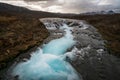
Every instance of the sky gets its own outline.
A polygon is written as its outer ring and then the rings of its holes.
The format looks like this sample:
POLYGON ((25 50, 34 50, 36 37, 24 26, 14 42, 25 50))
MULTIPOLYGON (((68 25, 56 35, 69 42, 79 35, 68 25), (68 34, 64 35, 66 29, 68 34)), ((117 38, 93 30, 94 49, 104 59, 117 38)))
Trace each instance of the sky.
POLYGON ((107 10, 116 9, 120 9, 120 0, 0 0, 0 2, 8 3, 14 5, 25 7, 32 10, 45 11, 49 12, 64 13, 82 13, 89 12, 98 11, 107 10))

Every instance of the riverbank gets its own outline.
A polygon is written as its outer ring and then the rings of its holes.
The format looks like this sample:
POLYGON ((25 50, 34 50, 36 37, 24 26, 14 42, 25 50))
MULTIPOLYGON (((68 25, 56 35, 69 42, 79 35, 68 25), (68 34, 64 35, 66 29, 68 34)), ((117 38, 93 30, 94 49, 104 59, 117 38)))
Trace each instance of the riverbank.
MULTIPOLYGON (((62 23, 66 23, 71 29, 72 27, 72 34, 74 37, 75 42, 76 40, 76 45, 75 45, 70 49, 68 49, 68 51, 65 55, 67 59, 66 60, 71 63, 73 67, 77 70, 78 74, 82 76, 83 80, 111 80, 116 79, 114 80, 119 80, 120 69, 119 64, 120 59, 117 58, 117 57, 110 55, 105 47, 105 39, 104 41, 102 37, 98 32, 98 30, 84 21, 78 20, 67 19, 59 18, 45 18, 40 22, 50 22, 50 24, 46 24, 45 23, 46 27, 50 33, 50 36, 46 39, 44 40, 43 44, 45 44, 49 42, 50 40, 57 39, 61 37, 65 34, 63 30, 62 32, 60 29, 60 25, 61 27, 62 23), (53 24, 54 22, 54 26, 53 24), (114 75, 113 73, 114 71, 114 75)), ((14 64, 18 64, 17 63, 22 61, 26 61, 28 60, 25 56, 25 54, 29 55, 37 49, 37 47, 35 48, 29 52, 24 54, 24 55, 18 57, 14 62, 14 64)), ((13 80, 14 79, 9 78, 9 74, 7 74, 8 79, 11 80, 9 79, 13 80)), ((8 70, 9 71, 10 67, 8 70)), ((41 45, 40 47, 42 47, 41 45)), ((6 76, 6 73, 5 74, 6 76)))
POLYGON ((67 18, 81 20, 85 20, 90 24, 96 28, 97 28, 99 32, 106 41, 107 39, 106 46, 108 48, 109 52, 109 54, 116 55, 114 56, 120 57, 120 40, 119 42, 120 38, 120 14, 101 14, 97 15, 97 14, 95 15, 78 15, 70 17, 65 17, 67 18))
MULTIPOLYGON (((107 40, 104 40, 99 32, 96 28, 84 21, 78 20, 67 19, 59 18, 55 18, 49 19, 51 18, 45 18, 45 20, 49 22, 51 21, 51 24, 58 21, 58 24, 55 25, 61 25, 61 22, 67 23, 69 26, 73 28, 72 34, 74 35, 74 40, 78 41, 77 42, 75 46, 70 50, 69 51, 66 55, 68 58, 68 60, 78 72, 82 75, 83 79, 84 80, 114 80, 119 80, 120 68, 118 67, 120 67, 119 63, 120 59, 114 56, 109 54, 108 50, 105 45, 106 41, 107 40)), ((55 29, 57 28, 52 28, 55 29)))
POLYGON ((7 16, 9 15, 0 15, 0 70, 8 66, 10 62, 12 62, 13 59, 17 57, 21 54, 25 52, 33 47, 37 45, 40 45, 43 41, 49 34, 47 30, 44 25, 40 21, 35 18, 25 18, 21 16, 21 17, 11 15, 7 16))

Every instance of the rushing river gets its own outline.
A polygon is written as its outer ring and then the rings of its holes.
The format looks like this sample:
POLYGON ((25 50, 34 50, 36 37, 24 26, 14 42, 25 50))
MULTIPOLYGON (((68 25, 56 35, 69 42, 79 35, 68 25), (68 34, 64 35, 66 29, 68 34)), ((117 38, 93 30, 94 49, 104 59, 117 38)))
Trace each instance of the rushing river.
POLYGON ((19 80, 80 80, 77 73, 73 67, 66 61, 65 60, 65 55, 63 54, 66 54, 67 50, 72 47, 75 43, 74 39, 73 41, 73 36, 72 36, 70 27, 68 27, 65 23, 64 25, 60 27, 66 32, 64 36, 61 38, 50 41, 47 45, 46 43, 42 48, 40 48, 33 53, 30 59, 31 60, 29 60, 25 62, 19 63, 14 69, 12 74, 13 76, 18 75, 19 75, 19 80))

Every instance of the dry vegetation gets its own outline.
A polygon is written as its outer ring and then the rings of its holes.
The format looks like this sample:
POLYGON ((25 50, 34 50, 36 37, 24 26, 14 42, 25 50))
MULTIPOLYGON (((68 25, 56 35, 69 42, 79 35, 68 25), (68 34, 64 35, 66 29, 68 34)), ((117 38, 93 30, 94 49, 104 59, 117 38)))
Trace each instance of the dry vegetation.
POLYGON ((21 53, 27 50, 36 45, 41 44, 43 40, 47 37, 49 33, 48 32, 44 25, 37 19, 31 18, 31 19, 23 17, 19 18, 15 16, 6 16, 0 15, 0 69, 6 67, 8 63, 21 53))
POLYGON ((111 15, 82 15, 71 17, 72 18, 83 20, 85 20, 98 29, 101 34, 102 34, 103 38, 107 40, 109 42, 106 43, 106 47, 109 49, 110 53, 115 55, 120 56, 120 14, 113 14, 111 15))
POLYGON ((11 9, 8 5, 5 5, 5 7, 8 6, 8 8, 10 8, 9 11, 5 10, 4 6, 0 12, 0 68, 6 67, 9 61, 10 62, 12 60, 22 52, 36 45, 41 43, 43 40, 43 39, 47 37, 49 33, 48 32, 45 28, 45 27, 39 20, 38 22, 38 18, 51 17, 55 17, 70 18, 74 19, 85 20, 98 29, 99 31, 102 35, 104 39, 108 41, 106 44, 106 47, 109 49, 110 53, 115 55, 120 56, 120 14, 106 15, 75 15, 63 14, 59 14, 43 12, 33 11, 29 11, 23 8, 22 8, 19 10, 19 8, 14 6, 11 9), (15 8, 15 10, 10 10, 13 8, 15 8), (19 13, 18 10, 20 11, 19 13))

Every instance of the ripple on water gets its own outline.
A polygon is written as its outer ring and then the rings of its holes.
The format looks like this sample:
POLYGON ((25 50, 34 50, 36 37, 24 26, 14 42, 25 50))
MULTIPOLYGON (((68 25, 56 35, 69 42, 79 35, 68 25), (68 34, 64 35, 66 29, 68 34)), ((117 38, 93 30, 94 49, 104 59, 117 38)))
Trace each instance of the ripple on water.
POLYGON ((63 25, 64 29, 66 32, 65 36, 61 37, 63 38, 53 40, 51 41, 42 48, 44 49, 40 49, 34 52, 32 55, 31 59, 26 62, 20 63, 15 67, 12 74, 13 76, 18 75, 19 75, 19 79, 22 80, 79 80, 78 74, 77 73, 71 65, 63 59, 64 55, 63 57, 60 55, 66 54, 64 53, 68 50, 67 49, 72 47, 75 43, 75 40, 74 42, 73 37, 68 26, 67 25, 63 25))

